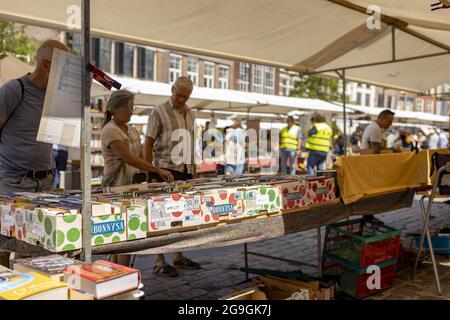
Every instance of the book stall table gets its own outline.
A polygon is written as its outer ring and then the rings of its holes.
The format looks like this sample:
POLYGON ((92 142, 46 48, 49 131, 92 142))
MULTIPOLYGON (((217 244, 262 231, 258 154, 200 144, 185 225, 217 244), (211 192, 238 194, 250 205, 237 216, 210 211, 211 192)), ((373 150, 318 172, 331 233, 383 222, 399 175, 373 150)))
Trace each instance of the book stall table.
MULTIPOLYGON (((338 199, 304 208, 291 210, 284 213, 250 219, 232 223, 226 223, 206 228, 202 227, 195 230, 179 232, 175 228, 169 233, 138 240, 101 245, 92 247, 92 254, 136 254, 143 255, 208 249, 271 239, 328 225, 354 215, 363 215, 376 214, 411 206, 414 198, 415 189, 405 189, 405 190, 362 198, 354 203, 346 205, 338 199)), ((26 243, 11 237, 5 249, 23 254, 52 254, 43 248, 26 243)), ((76 256, 80 254, 81 250, 66 252, 71 256, 76 256)), ((322 247, 319 242, 318 251, 322 247)))

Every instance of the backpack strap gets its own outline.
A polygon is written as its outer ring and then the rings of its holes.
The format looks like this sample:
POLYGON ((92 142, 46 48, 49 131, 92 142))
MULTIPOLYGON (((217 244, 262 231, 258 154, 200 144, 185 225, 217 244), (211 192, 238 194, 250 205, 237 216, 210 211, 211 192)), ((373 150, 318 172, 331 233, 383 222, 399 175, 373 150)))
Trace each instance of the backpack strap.
POLYGON ((0 136, 1 138, 1 133, 3 129, 6 125, 7 123, 13 115, 17 109, 20 104, 22 103, 24 96, 25 90, 23 81, 20 79, 15 79, 18 81, 21 88, 21 98, 19 102, 11 113, 6 120, 1 129, 0 127, 0 136))

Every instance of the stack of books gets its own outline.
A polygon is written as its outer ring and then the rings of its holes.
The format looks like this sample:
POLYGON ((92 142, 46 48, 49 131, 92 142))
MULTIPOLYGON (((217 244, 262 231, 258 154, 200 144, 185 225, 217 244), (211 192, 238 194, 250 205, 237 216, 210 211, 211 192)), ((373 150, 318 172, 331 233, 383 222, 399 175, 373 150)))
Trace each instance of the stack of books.
POLYGON ((136 269, 130 268, 103 260, 99 260, 91 264, 85 264, 69 266, 65 268, 64 275, 64 280, 70 288, 70 300, 137 300, 145 294, 139 290, 143 287, 140 281, 140 272, 136 269))
POLYGON ((8 269, 4 267, 0 266, 0 300, 68 300, 69 296, 68 286, 64 283, 42 275, 42 274, 36 272, 22 273, 8 269))

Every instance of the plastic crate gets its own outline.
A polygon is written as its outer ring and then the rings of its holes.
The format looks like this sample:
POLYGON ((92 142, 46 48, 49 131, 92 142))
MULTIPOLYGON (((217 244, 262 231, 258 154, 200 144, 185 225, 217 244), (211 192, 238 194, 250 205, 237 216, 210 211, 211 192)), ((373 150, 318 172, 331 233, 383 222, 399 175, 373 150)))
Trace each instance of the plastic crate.
POLYGON ((396 261, 392 264, 384 267, 380 269, 380 276, 381 276, 379 289, 370 289, 367 283, 368 278, 373 275, 367 273, 364 269, 360 270, 356 270, 350 269, 340 275, 340 286, 342 290, 347 294, 355 298, 363 298, 372 295, 376 294, 393 286, 395 280, 396 272, 396 261))
POLYGON ((365 267, 377 264, 394 259, 397 259, 400 247, 400 231, 377 222, 373 221, 365 221, 362 219, 358 219, 334 224, 327 226, 324 249, 324 253, 329 253, 347 260, 359 267, 365 267))
POLYGON ((351 297, 360 299, 380 292, 393 286, 396 272, 397 260, 395 259, 378 264, 377 265, 380 269, 380 289, 370 289, 367 284, 367 280, 373 274, 368 272, 367 268, 356 267, 355 264, 341 258, 328 254, 325 258, 325 263, 323 266, 323 276, 335 276, 340 285, 340 290, 351 297))
MULTIPOLYGON (((443 235, 439 236, 432 236, 431 238, 432 242, 433 250, 435 254, 450 255, 450 235, 443 235)), ((429 247, 428 242, 426 237, 425 236, 424 243, 424 247, 426 251, 429 251, 429 247)), ((419 245, 420 237, 421 236, 418 235, 414 236, 417 248, 419 245)))

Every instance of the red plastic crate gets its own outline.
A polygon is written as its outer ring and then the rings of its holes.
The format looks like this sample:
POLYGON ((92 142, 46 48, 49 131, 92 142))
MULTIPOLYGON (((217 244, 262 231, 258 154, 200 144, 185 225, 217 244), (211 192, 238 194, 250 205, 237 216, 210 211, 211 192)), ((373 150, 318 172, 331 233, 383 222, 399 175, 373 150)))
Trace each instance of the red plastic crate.
POLYGON ((363 298, 372 295, 389 288, 393 286, 395 278, 396 264, 391 265, 380 269, 381 274, 380 289, 370 289, 367 285, 367 279, 372 275, 364 273, 360 274, 355 270, 349 270, 343 273, 340 278, 341 286, 342 290, 349 295, 356 298, 363 298))
POLYGON ((329 253, 339 257, 345 259, 359 267, 366 267, 398 258, 400 246, 400 231, 394 229, 376 222, 366 222, 360 219, 340 223, 328 226, 325 240, 324 253, 329 253))

